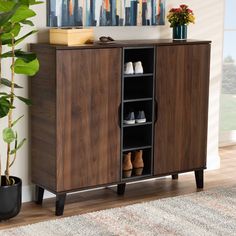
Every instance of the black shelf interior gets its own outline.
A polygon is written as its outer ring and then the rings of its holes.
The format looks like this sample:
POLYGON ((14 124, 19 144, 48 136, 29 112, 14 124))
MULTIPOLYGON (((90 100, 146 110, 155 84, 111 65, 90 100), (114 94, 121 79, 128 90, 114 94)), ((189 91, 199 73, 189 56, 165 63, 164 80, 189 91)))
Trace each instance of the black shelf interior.
POLYGON ((142 126, 128 127, 124 128, 123 133, 123 149, 127 149, 140 147, 145 146, 151 146, 152 144, 152 126, 148 125, 150 126, 142 126))
POLYGON ((153 102, 154 101, 151 100, 147 101, 138 101, 126 103, 124 103, 124 118, 130 112, 135 112, 142 111, 142 109, 145 113, 146 121, 148 122, 152 122, 152 118, 153 102))
POLYGON ((147 76, 149 77, 135 77, 125 78, 124 81, 124 98, 125 100, 143 98, 152 98, 153 96, 153 77, 147 76))
POLYGON ((127 48, 129 49, 125 49, 124 62, 125 63, 130 62, 134 62, 141 61, 142 63, 144 73, 153 73, 154 69, 154 49, 152 48, 127 48))
POLYGON ((152 175, 153 143, 153 127, 154 121, 153 117, 154 101, 154 73, 155 75, 154 60, 155 60, 154 53, 155 52, 154 47, 137 47, 133 48, 124 48, 124 58, 123 65, 128 62, 134 62, 141 61, 143 66, 144 74, 135 74, 129 75, 123 74, 122 79, 122 112, 121 117, 122 123, 128 113, 133 112, 136 114, 139 111, 144 111, 146 119, 146 123, 124 124, 121 125, 122 141, 121 164, 122 180, 125 181, 140 180, 152 175), (126 178, 123 177, 123 170, 122 166, 123 160, 123 154, 129 152, 133 155, 136 150, 143 150, 143 154, 142 158, 144 162, 144 168, 141 176, 135 175, 135 171, 132 171, 132 175, 130 177, 126 178))
MULTIPOLYGON (((143 158, 144 166, 143 170, 142 175, 138 176, 135 176, 135 172, 133 169, 131 177, 125 178, 123 176, 123 172, 122 174, 122 178, 127 180, 128 179, 137 179, 142 178, 146 176, 151 175, 151 170, 152 170, 151 166, 152 160, 151 162, 152 158, 152 149, 150 148, 148 149, 144 149, 143 152, 143 158)), ((133 152, 131 152, 132 159, 133 161, 134 150, 133 152)), ((127 153, 126 151, 125 153, 127 153)))

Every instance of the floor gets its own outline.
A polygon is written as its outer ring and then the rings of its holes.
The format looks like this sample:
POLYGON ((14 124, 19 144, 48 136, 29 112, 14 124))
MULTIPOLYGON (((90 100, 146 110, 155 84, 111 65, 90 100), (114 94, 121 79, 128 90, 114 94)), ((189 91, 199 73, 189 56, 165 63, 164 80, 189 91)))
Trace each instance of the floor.
MULTIPOLYGON (((75 194, 68 196, 63 217, 86 213, 88 212, 111 208, 115 207, 119 207, 140 202, 154 200, 167 197, 171 197, 196 192, 195 181, 193 172, 186 174, 180 175, 178 180, 173 180, 169 177, 138 183, 127 185, 125 196, 118 196, 116 193, 116 188, 112 187, 75 194)), ((213 171, 207 171, 205 174, 205 185, 204 190, 205 190, 220 186, 235 185, 236 173, 236 146, 232 146, 230 147, 225 147, 220 149, 221 163, 221 168, 213 171)), ((43 205, 39 206, 32 202, 23 204, 21 212, 18 216, 5 222, 0 222, 0 229, 9 228, 38 222, 48 220, 56 219, 59 218, 54 215, 54 209, 55 199, 49 199, 44 201, 43 205)))

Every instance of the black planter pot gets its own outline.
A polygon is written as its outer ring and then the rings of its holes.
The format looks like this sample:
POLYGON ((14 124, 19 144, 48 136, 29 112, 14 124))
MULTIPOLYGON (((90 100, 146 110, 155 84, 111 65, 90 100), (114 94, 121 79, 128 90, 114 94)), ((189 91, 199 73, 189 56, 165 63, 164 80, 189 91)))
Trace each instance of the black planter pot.
POLYGON ((2 184, 2 186, 0 186, 0 221, 9 219, 15 216, 20 212, 22 201, 22 181, 20 178, 12 176, 9 178, 13 178, 15 181, 15 185, 5 186, 6 180, 5 176, 1 176, 2 184))

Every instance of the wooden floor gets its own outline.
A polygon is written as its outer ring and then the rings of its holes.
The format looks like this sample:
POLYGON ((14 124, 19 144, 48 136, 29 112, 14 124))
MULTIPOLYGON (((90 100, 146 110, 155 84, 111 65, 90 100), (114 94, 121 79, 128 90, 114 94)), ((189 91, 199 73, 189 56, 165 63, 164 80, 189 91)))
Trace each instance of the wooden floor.
MULTIPOLYGON (((138 183, 127 185, 125 196, 118 196, 115 191, 116 191, 116 187, 111 187, 104 189, 95 190, 71 195, 68 196, 63 217, 81 214, 99 210, 123 206, 140 202, 154 200, 167 197, 171 197, 191 193, 196 192, 195 181, 193 172, 186 174, 180 175, 178 180, 173 180, 169 177, 138 183)), ((236 185, 236 146, 220 148, 221 164, 221 168, 213 171, 207 171, 205 175, 205 185, 204 190, 210 189, 215 187, 231 185, 236 185)), ((54 204, 55 199, 49 199, 44 201, 44 203, 42 207, 32 203, 27 203, 23 204, 22 211, 17 217, 5 222, 0 222, 0 229, 8 228, 48 220, 56 219, 60 217, 54 216, 54 204)))

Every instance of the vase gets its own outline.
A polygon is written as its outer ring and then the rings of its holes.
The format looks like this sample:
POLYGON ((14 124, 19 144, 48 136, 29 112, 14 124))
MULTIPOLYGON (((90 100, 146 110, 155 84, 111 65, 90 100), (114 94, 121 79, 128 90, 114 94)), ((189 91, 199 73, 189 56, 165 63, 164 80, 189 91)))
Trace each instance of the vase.
POLYGON ((179 26, 174 26, 173 29, 173 40, 186 40, 187 38, 187 25, 177 25, 179 26))
POLYGON ((0 187, 0 222, 3 220, 7 220, 15 216, 19 213, 21 208, 22 188, 22 183, 21 179, 13 176, 10 176, 10 178, 14 179, 15 183, 12 185, 6 185, 6 177, 4 176, 0 176, 2 181, 1 180, 2 185, 0 187))

